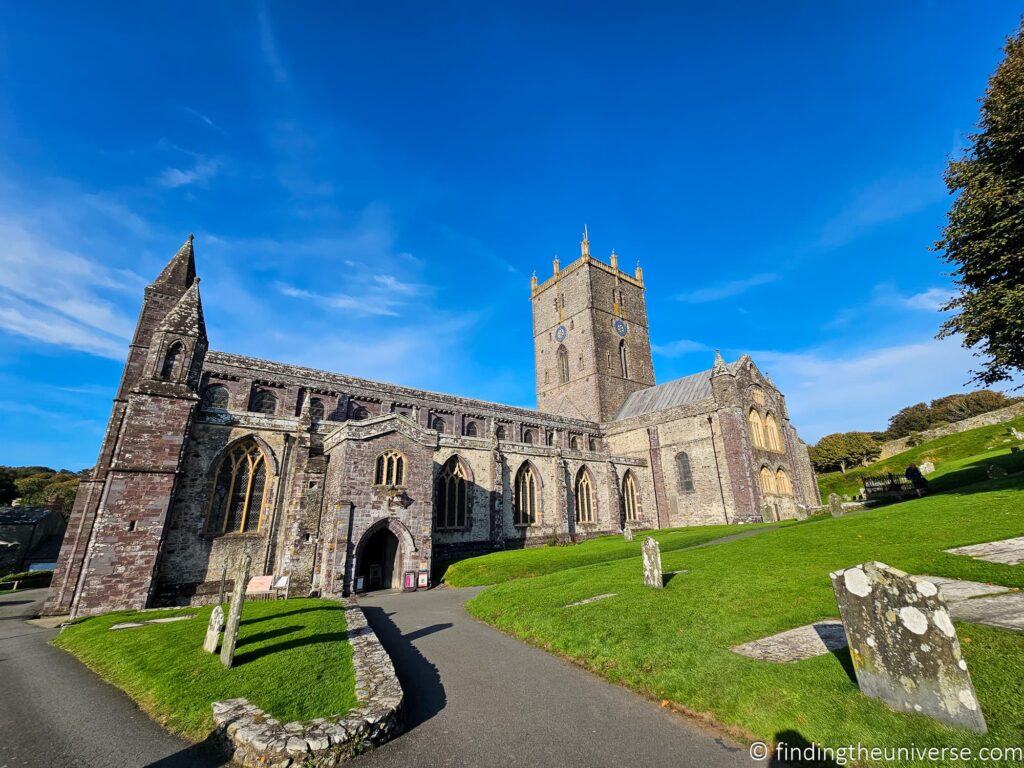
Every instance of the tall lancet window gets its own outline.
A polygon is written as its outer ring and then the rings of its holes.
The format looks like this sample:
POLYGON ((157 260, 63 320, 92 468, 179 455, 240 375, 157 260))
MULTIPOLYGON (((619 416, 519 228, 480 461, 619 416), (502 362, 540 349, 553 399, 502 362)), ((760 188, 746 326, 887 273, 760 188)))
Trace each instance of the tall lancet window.
POLYGON ((563 345, 558 348, 557 355, 558 360, 559 382, 562 384, 568 383, 569 379, 569 362, 567 349, 563 345))
POLYGON ((619 342, 619 353, 621 373, 623 378, 629 378, 629 370, 627 352, 625 340, 624 339, 619 342))
POLYGON ((183 351, 183 345, 177 341, 170 345, 163 360, 159 374, 160 379, 169 381, 173 379, 178 362, 182 355, 183 351))
POLYGON ((583 466, 577 476, 575 487, 576 522, 581 523, 591 523, 595 522, 594 511, 593 486, 590 475, 587 469, 583 466))

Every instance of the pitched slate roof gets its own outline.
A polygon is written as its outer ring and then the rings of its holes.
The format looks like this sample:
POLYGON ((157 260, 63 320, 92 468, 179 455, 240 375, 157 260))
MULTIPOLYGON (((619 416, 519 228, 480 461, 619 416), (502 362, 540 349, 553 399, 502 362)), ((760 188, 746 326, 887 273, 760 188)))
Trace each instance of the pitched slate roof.
POLYGON ((0 525, 6 526, 19 525, 34 525, 42 521, 51 514, 53 514, 53 510, 47 507, 15 506, 0 506, 0 525))
MULTIPOLYGON (((709 369, 658 385, 633 392, 627 398, 611 421, 618 421, 699 401, 712 396, 711 379, 712 369, 709 369)), ((735 373, 738 361, 726 366, 730 372, 735 373)))

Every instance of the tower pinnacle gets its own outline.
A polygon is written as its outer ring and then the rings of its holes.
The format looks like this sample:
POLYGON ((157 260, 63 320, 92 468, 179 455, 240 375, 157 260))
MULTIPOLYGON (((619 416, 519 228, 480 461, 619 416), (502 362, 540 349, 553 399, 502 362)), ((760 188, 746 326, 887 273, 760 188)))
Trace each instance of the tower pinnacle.
POLYGON ((588 231, 587 227, 585 224, 583 234, 583 238, 581 242, 581 256, 586 257, 590 257, 590 247, 588 231))
POLYGON ((160 274, 152 284, 153 286, 172 290, 175 294, 182 293, 190 288, 196 277, 194 250, 193 244, 194 236, 190 234, 186 241, 168 263, 160 274))

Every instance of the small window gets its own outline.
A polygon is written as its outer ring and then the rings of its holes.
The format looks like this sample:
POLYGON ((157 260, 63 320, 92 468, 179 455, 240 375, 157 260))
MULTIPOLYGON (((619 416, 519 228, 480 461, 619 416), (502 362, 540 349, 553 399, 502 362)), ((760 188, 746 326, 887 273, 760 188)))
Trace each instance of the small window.
POLYGON ((264 389, 257 389, 252 395, 249 408, 250 412, 261 413, 267 415, 275 415, 277 407, 277 399, 272 391, 264 389))
POLYGON ((529 444, 533 444, 534 440, 534 435, 532 430, 527 429, 523 431, 523 442, 529 444))
POLYGON ((170 345, 165 355, 159 374, 160 379, 168 381, 173 380, 178 363, 183 353, 183 345, 176 341, 170 345))
POLYGON ((431 422, 431 428, 440 433, 444 433, 446 430, 446 424, 444 419, 439 416, 435 416, 431 422))
POLYGON ((575 450, 579 450, 579 438, 574 435, 570 437, 569 444, 570 449, 575 450))
POLYGON ((623 378, 629 378, 629 369, 627 352, 625 340, 624 339, 619 341, 619 353, 621 373, 623 378))
POLYGON ((778 491, 775 481, 775 474, 767 467, 762 467, 759 473, 759 482, 762 493, 767 494, 776 494, 778 491))
POLYGON ((559 347, 557 354, 559 375, 559 381, 561 384, 565 384, 569 382, 569 361, 567 349, 563 345, 559 347))
POLYGON ((369 416, 369 411, 367 407, 357 402, 353 402, 350 407, 351 419, 354 420, 366 420, 369 416))
POLYGON ((495 429, 495 437, 499 439, 506 439, 506 428, 502 425, 497 425, 495 429))
POLYGON ((314 420, 323 420, 325 417, 325 408, 323 400, 319 398, 312 398, 310 402, 309 409, 310 417, 314 420))
POLYGON ((404 485, 405 477, 405 459, 403 455, 394 451, 388 451, 378 456, 375 467, 374 484, 378 486, 396 487, 404 485))
POLYGON ((545 432, 545 445, 552 446, 554 441, 554 434, 551 430, 545 432))
POLYGON ((464 435, 472 437, 476 437, 478 433, 477 423, 473 421, 470 421, 465 424, 464 435))
POLYGON ((597 451, 597 443, 594 437, 588 437, 588 449, 593 452, 593 451, 597 451))
POLYGON ((793 487, 790 479, 787 473, 783 468, 779 468, 776 473, 776 486, 778 493, 785 495, 793 495, 793 487))
POLYGON ((679 452, 676 456, 676 461, 678 480, 680 492, 685 493, 690 493, 694 492, 695 488, 693 480, 690 458, 686 452, 679 452))
POLYGON ((205 408, 228 409, 229 395, 227 388, 222 385, 210 385, 204 390, 203 397, 203 404, 205 408))

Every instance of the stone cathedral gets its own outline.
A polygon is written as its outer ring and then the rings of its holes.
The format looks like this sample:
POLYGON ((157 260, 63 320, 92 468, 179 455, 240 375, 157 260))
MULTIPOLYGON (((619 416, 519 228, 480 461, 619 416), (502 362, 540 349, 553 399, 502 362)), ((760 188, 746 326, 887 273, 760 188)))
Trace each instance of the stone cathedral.
POLYGON ((46 613, 84 615, 116 609, 209 602, 219 593, 223 567, 250 553, 255 575, 287 576, 287 594, 332 596, 417 583, 424 586, 454 559, 496 550, 570 541, 623 530, 771 520, 792 517, 821 502, 806 448, 788 419, 784 396, 746 354, 729 364, 716 352, 711 369, 656 385, 647 322, 643 272, 623 272, 613 251, 608 264, 591 256, 585 233, 579 258, 531 285, 538 410, 523 409, 210 350, 190 237, 146 292, 96 466, 80 486, 46 606, 46 613))

